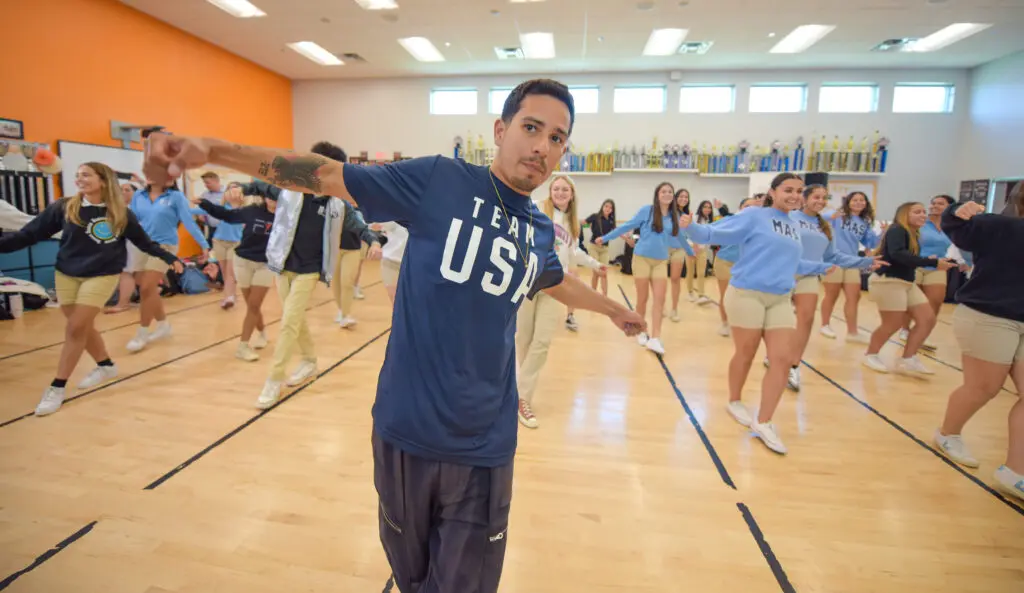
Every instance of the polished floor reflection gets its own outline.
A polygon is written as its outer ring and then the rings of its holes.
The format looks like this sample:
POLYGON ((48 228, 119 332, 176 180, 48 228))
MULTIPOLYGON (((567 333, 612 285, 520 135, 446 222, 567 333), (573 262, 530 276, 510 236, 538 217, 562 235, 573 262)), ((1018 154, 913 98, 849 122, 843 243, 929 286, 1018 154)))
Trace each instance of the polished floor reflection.
MULTIPOLYGON (((534 404, 540 427, 521 430, 509 544, 501 590, 508 593, 623 592, 950 592, 1006 593, 1024 591, 1024 510, 987 489, 1006 448, 1006 413, 1017 396, 1003 392, 969 424, 965 437, 983 467, 960 473, 925 447, 943 412, 947 394, 959 379, 959 354, 948 323, 938 323, 933 378, 928 381, 874 374, 858 364, 862 348, 813 334, 807 357, 801 393, 786 393, 775 419, 790 452, 785 458, 771 453, 731 419, 724 409, 731 340, 717 336, 718 312, 683 301, 680 323, 664 320, 665 365, 600 317, 578 311, 579 332, 558 329, 534 404)), ((243 363, 232 356, 244 310, 221 311, 215 294, 167 300, 175 336, 132 356, 124 351, 138 313, 103 316, 99 321, 122 380, 78 398, 49 418, 28 417, 52 374, 64 329, 59 310, 50 310, 0 324, 0 468, 0 580, 12 592, 140 593, 181 592, 380 591, 389 573, 377 536, 376 501, 371 478, 369 412, 391 320, 384 287, 374 283, 354 311, 360 322, 353 330, 338 330, 328 290, 318 287, 309 315, 322 370, 346 360, 277 407, 262 415, 253 407, 269 362, 243 363), (57 554, 37 560, 60 543, 57 554)), ((756 407, 763 367, 757 363, 744 396, 756 407)), ((610 275, 611 295, 621 300, 617 283, 633 301, 632 278, 610 275)), ((861 325, 873 328, 878 316, 866 300, 861 307, 861 325)), ((281 313, 275 296, 264 307, 268 322, 281 313)), ((364 285, 377 282, 376 265, 366 266, 364 285)), ((89 370, 83 363, 69 385, 89 370)))

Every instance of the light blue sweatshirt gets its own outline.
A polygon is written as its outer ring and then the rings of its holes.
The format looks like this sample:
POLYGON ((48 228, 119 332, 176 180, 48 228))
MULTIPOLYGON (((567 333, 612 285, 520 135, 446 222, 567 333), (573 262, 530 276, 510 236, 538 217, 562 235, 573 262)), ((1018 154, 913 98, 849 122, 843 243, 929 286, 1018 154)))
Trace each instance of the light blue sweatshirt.
MULTIPOLYGON (((212 221, 216 221, 215 229, 212 238, 218 240, 229 242, 240 242, 244 224, 232 224, 221 221, 212 216, 207 212, 198 207, 194 207, 189 210, 190 214, 203 216, 212 221)), ((222 204, 211 200, 207 200, 228 210, 235 209, 232 205, 226 201, 222 204)))
POLYGON ((209 250, 209 245, 198 226, 192 218, 189 202, 180 191, 169 189, 164 191, 155 201, 151 201, 148 187, 135 192, 129 206, 136 216, 149 237, 158 244, 177 246, 179 242, 177 228, 180 221, 203 250, 209 250))
MULTIPOLYGON (((681 228, 676 238, 672 236, 672 214, 664 216, 662 220, 663 231, 659 233, 655 232, 652 226, 652 205, 646 205, 641 208, 631 220, 601 237, 604 244, 628 232, 638 229, 640 230, 640 237, 634 248, 634 254, 643 257, 660 260, 669 260, 669 249, 681 248, 680 241, 685 242, 684 234, 681 228)), ((687 251, 692 254, 692 250, 687 251)))
MULTIPOLYGON (((919 240, 920 244, 920 256, 925 258, 933 256, 940 258, 945 258, 952 243, 948 236, 930 220, 927 220, 924 226, 921 228, 919 240)), ((935 270, 938 268, 932 267, 922 268, 928 270, 935 270)))
POLYGON ((849 256, 857 256, 859 252, 859 247, 862 243, 867 249, 876 249, 881 239, 874 231, 872 226, 859 216, 852 216, 848 219, 843 216, 833 219, 834 210, 821 213, 833 226, 836 250, 849 256))
MULTIPOLYGON (((730 245, 721 246, 717 253, 716 258, 732 263, 736 262, 740 256, 741 251, 739 244, 732 244, 730 245)), ((749 213, 754 207, 749 207, 740 210, 731 216, 733 216, 749 213)), ((719 219, 712 223, 712 225, 718 225, 729 217, 728 216, 719 219)))
POLYGON ((837 250, 834 239, 830 240, 822 230, 817 216, 808 215, 800 211, 790 211, 790 217, 799 227, 803 249, 802 258, 807 261, 831 263, 845 269, 854 268, 869 269, 873 264, 873 258, 848 255, 837 250))
POLYGON ((729 217, 711 225, 692 224, 684 230, 696 244, 741 245, 740 257, 731 270, 730 285, 740 289, 750 290, 780 295, 791 292, 795 286, 797 276, 823 274, 831 267, 830 263, 807 261, 802 259, 803 248, 799 229, 786 213, 773 207, 761 208, 751 208, 749 213, 729 217))

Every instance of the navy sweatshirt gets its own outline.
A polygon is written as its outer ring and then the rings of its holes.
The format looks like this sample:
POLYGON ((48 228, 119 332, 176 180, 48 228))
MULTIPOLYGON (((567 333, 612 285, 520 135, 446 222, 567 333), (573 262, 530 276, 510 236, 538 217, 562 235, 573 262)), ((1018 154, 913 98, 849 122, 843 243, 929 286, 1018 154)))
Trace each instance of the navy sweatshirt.
POLYGON ((897 224, 892 224, 887 230, 883 239, 884 244, 880 254, 883 261, 888 262, 888 266, 881 267, 874 273, 880 276, 900 279, 913 283, 915 279, 916 269, 920 267, 934 267, 936 263, 935 259, 921 257, 910 250, 910 236, 908 231, 903 227, 897 224))
POLYGON ((80 209, 81 226, 68 221, 65 216, 65 207, 69 200, 83 200, 80 196, 58 199, 16 233, 0 235, 0 253, 8 253, 22 249, 47 239, 63 231, 55 265, 56 270, 69 277, 86 278, 121 274, 127 262, 126 240, 130 241, 142 251, 171 264, 178 260, 177 256, 164 250, 148 236, 131 210, 127 210, 127 224, 122 235, 116 237, 106 217, 106 206, 83 203, 80 209))
POLYGON ((954 204, 943 213, 941 224, 943 230, 959 250, 972 252, 974 259, 974 268, 969 280, 957 290, 956 301, 985 314, 1024 323, 1024 219, 1010 217, 998 214, 978 214, 968 221, 957 218, 954 213, 961 204, 954 204))
POLYGON ((267 209, 265 205, 251 205, 236 209, 229 209, 206 200, 201 200, 199 207, 212 216, 227 223, 243 225, 241 239, 235 250, 235 255, 244 259, 255 262, 263 263, 267 261, 266 250, 274 220, 275 215, 267 209))

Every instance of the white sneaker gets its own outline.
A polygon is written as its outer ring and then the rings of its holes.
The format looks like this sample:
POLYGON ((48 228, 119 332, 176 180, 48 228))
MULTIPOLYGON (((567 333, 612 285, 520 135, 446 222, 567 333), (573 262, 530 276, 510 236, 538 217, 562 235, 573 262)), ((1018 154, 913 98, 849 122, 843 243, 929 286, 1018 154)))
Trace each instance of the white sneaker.
POLYGON ((1008 493, 1024 501, 1024 476, 1015 472, 1005 465, 1001 465, 993 475, 997 483, 1008 493))
POLYGON ((901 329, 898 334, 898 339, 903 342, 906 342, 909 336, 909 331, 905 329, 901 329))
POLYGON ((529 403, 522 399, 519 399, 518 416, 520 423, 521 423, 528 428, 534 429, 538 427, 538 422, 529 403))
POLYGON ((262 409, 267 409, 276 403, 280 397, 281 387, 281 382, 277 381, 267 380, 256 402, 256 407, 262 409))
POLYGON ((354 293, 353 295, 355 299, 360 300, 364 299, 365 297, 362 291, 360 286, 356 286, 354 289, 354 293))
POLYGON ((962 439, 962 435, 942 435, 940 430, 936 430, 934 436, 934 441, 937 446, 939 451, 952 460, 967 467, 976 468, 980 466, 979 461, 971 455, 962 439))
POLYGON ((865 355, 862 360, 863 365, 879 373, 888 373, 891 371, 877 353, 873 355, 865 355))
POLYGON ((575 319, 574 315, 569 314, 565 321, 565 327, 570 331, 576 332, 579 328, 578 324, 575 319))
POLYGON ((845 337, 846 342, 851 343, 870 344, 870 335, 859 332, 852 334, 847 334, 846 339, 845 337))
POLYGON ((258 350, 265 348, 268 344, 268 340, 264 331, 259 331, 254 334, 250 339, 249 343, 251 347, 258 350))
POLYGON ((338 321, 340 328, 344 329, 353 327, 357 324, 357 320, 352 317, 347 316, 343 317, 338 321))
POLYGON ((49 386, 44 393, 34 412, 36 416, 43 416, 55 413, 62 405, 65 395, 65 388, 60 388, 49 386))
POLYGON ((96 366, 78 385, 78 389, 88 389, 94 387, 112 379, 118 375, 118 371, 116 365, 110 366, 96 366))
POLYGON ((901 358, 897 364, 897 371, 905 374, 918 375, 933 375, 934 371, 924 365, 920 361, 916 355, 909 358, 901 358))
POLYGON ((151 342, 170 337, 172 333, 171 327, 168 321, 164 320, 163 322, 158 322, 156 330, 149 334, 147 342, 151 342))
POLYGON ((772 422, 760 423, 755 422, 750 426, 755 435, 759 437, 766 446, 771 450, 780 454, 787 454, 787 449, 776 431, 772 422))
POLYGON ((640 346, 646 346, 647 343, 649 339, 648 335, 645 333, 641 333, 637 335, 637 341, 640 346))
POLYGON ((827 325, 825 325, 820 328, 819 333, 824 336, 830 339, 836 339, 837 335, 833 329, 827 325))
POLYGON ((742 401, 730 401, 727 406, 727 410, 734 419, 740 424, 745 427, 750 427, 753 422, 753 419, 748 408, 744 405, 742 401))
POLYGON ((697 300, 696 303, 698 306, 703 305, 711 303, 711 299, 708 297, 704 295, 700 295, 697 300))
POLYGON ((135 336, 130 340, 126 346, 126 349, 130 352, 135 353, 144 349, 148 343, 148 339, 149 333, 147 328, 140 327, 137 331, 135 336))
POLYGON ((235 356, 240 359, 247 362, 253 362, 259 360, 259 356, 247 342, 240 342, 236 350, 235 356))
POLYGON ((297 386, 313 377, 317 372, 318 369, 316 361, 307 360, 303 360, 295 371, 287 381, 287 386, 297 386))
POLYGON ((688 296, 688 301, 691 302, 695 302, 698 300, 698 296, 695 292, 691 292, 688 296))
POLYGON ((334 319, 334 323, 340 324, 343 320, 345 318, 344 314, 340 311, 338 311, 334 319))
POLYGON ((796 391, 800 391, 800 385, 801 379, 799 366, 794 368, 790 368, 788 375, 788 386, 790 390, 796 391))
POLYGON ((235 306, 235 298, 233 295, 227 297, 223 299, 220 305, 223 310, 227 310, 235 306))
POLYGON ((658 354, 664 354, 665 350, 659 338, 650 338, 646 343, 646 348, 649 350, 658 354))
POLYGON ((677 310, 672 310, 669 316, 669 319, 673 322, 679 322, 681 318, 677 310))
POLYGON ((720 327, 718 331, 718 335, 725 337, 730 337, 731 333, 729 325, 724 322, 720 327))

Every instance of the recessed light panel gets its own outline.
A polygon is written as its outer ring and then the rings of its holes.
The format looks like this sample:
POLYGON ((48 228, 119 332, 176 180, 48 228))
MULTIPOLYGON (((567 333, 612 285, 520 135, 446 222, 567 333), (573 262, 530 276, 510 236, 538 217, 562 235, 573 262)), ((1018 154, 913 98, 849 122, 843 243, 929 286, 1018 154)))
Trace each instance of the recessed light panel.
POLYGON ((798 27, 775 45, 770 51, 772 53, 799 53, 804 51, 819 41, 837 27, 830 25, 820 25, 812 24, 798 27))
POLYGON ((339 58, 314 42, 308 41, 289 43, 288 47, 307 58, 321 65, 328 66, 335 66, 344 64, 339 58))
POLYGON ((647 42, 643 51, 643 56, 667 56, 675 54, 688 33, 688 30, 676 28, 654 29, 647 42))
POLYGON ((265 12, 246 0, 207 0, 212 4, 232 15, 238 18, 249 18, 266 16, 265 12))
POLYGON ((436 62, 445 61, 444 57, 428 38, 422 37, 410 37, 397 40, 416 60, 423 62, 436 62))
POLYGON ((907 46, 906 51, 917 52, 929 52, 938 50, 984 30, 992 26, 991 24, 957 23, 942 29, 907 46))

